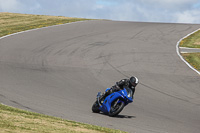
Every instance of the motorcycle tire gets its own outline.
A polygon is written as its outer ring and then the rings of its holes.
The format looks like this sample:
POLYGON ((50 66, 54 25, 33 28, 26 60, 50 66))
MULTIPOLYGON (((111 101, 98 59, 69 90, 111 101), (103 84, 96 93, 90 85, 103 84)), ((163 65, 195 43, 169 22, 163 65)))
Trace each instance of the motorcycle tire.
POLYGON ((117 102, 116 108, 115 106, 114 108, 112 104, 111 109, 108 115, 112 117, 117 116, 123 109, 125 105, 124 102, 119 102, 118 104, 117 102))
POLYGON ((93 104, 92 109, 92 111, 95 113, 99 113, 100 112, 99 107, 99 105, 97 101, 93 104))

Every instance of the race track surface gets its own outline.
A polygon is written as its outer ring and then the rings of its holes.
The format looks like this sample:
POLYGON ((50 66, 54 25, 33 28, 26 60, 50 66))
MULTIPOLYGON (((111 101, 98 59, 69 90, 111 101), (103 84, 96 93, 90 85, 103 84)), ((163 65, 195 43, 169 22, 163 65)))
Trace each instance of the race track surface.
POLYGON ((200 48, 191 48, 183 47, 178 48, 180 49, 180 53, 199 53, 200 52, 200 48))
POLYGON ((106 21, 91 21, 68 24, 60 26, 45 28, 19 34, 4 38, 0 40, 0 102, 4 104, 23 109, 72 120, 121 130, 130 132, 145 133, 200 133, 200 76, 189 68, 180 58, 176 52, 176 43, 184 36, 200 27, 200 25, 181 24, 149 23, 106 21), (116 119, 105 115, 92 113, 91 107, 96 98, 97 91, 103 92, 107 87, 111 87, 115 82, 132 75, 137 76, 140 82, 136 89, 134 102, 126 107, 124 109, 116 119))

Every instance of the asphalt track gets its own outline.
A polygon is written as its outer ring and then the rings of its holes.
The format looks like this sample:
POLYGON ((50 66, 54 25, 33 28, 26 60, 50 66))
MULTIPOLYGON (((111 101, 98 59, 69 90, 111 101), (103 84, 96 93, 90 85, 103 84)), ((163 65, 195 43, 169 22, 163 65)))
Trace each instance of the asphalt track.
POLYGON ((199 53, 200 52, 200 48, 191 48, 181 47, 179 48, 181 53, 199 53))
POLYGON ((40 29, 7 37, 0 40, 0 102, 4 104, 19 108, 76 121, 132 132, 145 133, 200 133, 200 76, 188 67, 180 58, 176 52, 176 44, 178 40, 196 29, 200 28, 200 25, 184 24, 151 23, 104 21, 88 21, 40 29), (132 75, 139 77, 140 83, 136 89, 134 102, 126 107, 116 119, 105 115, 92 113, 91 107, 96 97, 97 91, 104 91, 107 87, 111 87, 115 82, 132 75))

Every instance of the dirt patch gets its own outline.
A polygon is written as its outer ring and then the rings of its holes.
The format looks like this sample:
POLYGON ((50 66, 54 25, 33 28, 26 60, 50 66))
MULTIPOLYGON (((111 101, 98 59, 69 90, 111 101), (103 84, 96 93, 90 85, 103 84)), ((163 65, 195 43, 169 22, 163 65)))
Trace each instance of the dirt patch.
POLYGON ((74 128, 73 131, 77 132, 90 133, 100 133, 100 132, 92 130, 81 128, 74 128))
POLYGON ((200 45, 200 42, 195 42, 194 45, 200 45))

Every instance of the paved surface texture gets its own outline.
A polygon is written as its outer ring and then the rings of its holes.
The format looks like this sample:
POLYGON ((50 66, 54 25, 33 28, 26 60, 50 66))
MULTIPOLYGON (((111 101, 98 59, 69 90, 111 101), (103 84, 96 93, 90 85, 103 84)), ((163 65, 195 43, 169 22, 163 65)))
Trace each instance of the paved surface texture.
POLYGON ((179 47, 181 53, 199 53, 200 52, 200 48, 189 48, 183 47, 179 47))
POLYGON ((66 119, 88 123, 130 132, 149 133, 200 133, 200 76, 189 68, 179 57, 176 52, 176 44, 178 40, 194 30, 200 28, 200 25, 178 24, 141 23, 131 22, 97 21, 88 21, 60 26, 45 28, 8 37, 0 40, 0 102, 12 106, 45 114, 60 117, 66 119), (124 109, 116 119, 105 115, 92 113, 91 107, 96 97, 98 91, 102 92, 108 87, 110 87, 117 81, 132 75, 139 77, 140 83, 136 89, 134 102, 126 107, 124 109))

